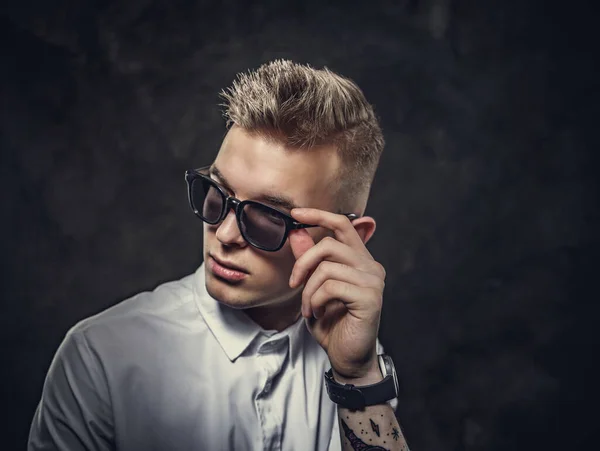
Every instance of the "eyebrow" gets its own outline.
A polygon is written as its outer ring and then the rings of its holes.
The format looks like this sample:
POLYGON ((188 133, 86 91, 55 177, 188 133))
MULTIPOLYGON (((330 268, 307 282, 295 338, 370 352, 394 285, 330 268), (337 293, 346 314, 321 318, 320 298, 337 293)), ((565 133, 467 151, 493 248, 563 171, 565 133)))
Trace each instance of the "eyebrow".
MULTIPOLYGON (((252 199, 252 200, 264 202, 276 207, 279 207, 284 209, 291 210, 298 207, 296 203, 290 198, 284 195, 267 192, 261 194, 257 197, 252 199)), ((210 175, 218 178, 221 183, 229 190, 233 192, 231 186, 221 171, 213 164, 208 171, 210 175)))

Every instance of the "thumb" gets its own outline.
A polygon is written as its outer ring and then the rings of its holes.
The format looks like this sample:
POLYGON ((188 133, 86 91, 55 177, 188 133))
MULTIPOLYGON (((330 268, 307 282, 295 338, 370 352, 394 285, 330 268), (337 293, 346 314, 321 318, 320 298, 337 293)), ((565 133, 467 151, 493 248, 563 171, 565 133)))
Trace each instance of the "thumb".
POLYGON ((305 229, 299 229, 291 231, 289 237, 290 241, 290 245, 293 253, 296 260, 300 258, 306 251, 315 245, 313 239, 305 229))

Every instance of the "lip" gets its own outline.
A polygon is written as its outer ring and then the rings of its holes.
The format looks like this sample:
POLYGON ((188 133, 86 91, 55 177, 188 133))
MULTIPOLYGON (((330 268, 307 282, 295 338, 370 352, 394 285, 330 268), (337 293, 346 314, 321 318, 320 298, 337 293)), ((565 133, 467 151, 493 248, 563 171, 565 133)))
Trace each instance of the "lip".
POLYGON ((231 281, 239 281, 247 277, 248 273, 236 266, 231 267, 224 263, 222 263, 211 255, 208 262, 208 266, 212 273, 221 278, 231 281))
POLYGON ((228 269, 243 273, 249 274, 249 272, 245 269, 232 263, 230 263, 224 260, 220 259, 216 257, 211 254, 209 254, 219 265, 228 269))

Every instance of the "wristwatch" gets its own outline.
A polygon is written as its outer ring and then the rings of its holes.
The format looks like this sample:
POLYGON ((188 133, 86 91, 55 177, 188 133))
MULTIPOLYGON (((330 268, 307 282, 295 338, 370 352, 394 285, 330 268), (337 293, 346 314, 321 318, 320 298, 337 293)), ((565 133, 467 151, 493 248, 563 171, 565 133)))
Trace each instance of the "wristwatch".
POLYGON ((399 386, 396 371, 393 363, 391 357, 385 354, 382 354, 378 356, 379 366, 383 376, 383 380, 374 384, 362 386, 356 386, 352 384, 343 385, 334 380, 332 370, 331 369, 325 373, 325 379, 327 391, 329 396, 332 401, 341 406, 353 410, 362 410, 366 406, 382 404, 397 397, 399 392, 399 386))

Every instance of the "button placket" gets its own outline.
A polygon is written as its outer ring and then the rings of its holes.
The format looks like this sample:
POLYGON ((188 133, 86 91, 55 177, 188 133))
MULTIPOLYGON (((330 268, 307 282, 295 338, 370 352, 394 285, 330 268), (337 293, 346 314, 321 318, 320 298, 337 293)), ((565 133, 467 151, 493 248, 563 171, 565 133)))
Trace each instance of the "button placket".
POLYGON ((274 360, 275 355, 269 354, 262 354, 260 359, 263 367, 261 372, 262 372, 264 376, 263 378, 261 395, 265 395, 269 393, 272 387, 272 382, 273 378, 277 371, 276 363, 274 360))
POLYGON ((271 398, 267 397, 271 392, 273 385, 273 379, 281 372, 287 353, 285 338, 265 343, 258 349, 259 363, 261 367, 261 372, 264 376, 262 386, 263 388, 255 401, 260 420, 263 437, 263 445, 265 449, 281 450, 281 424, 282 412, 279 412, 271 398))

